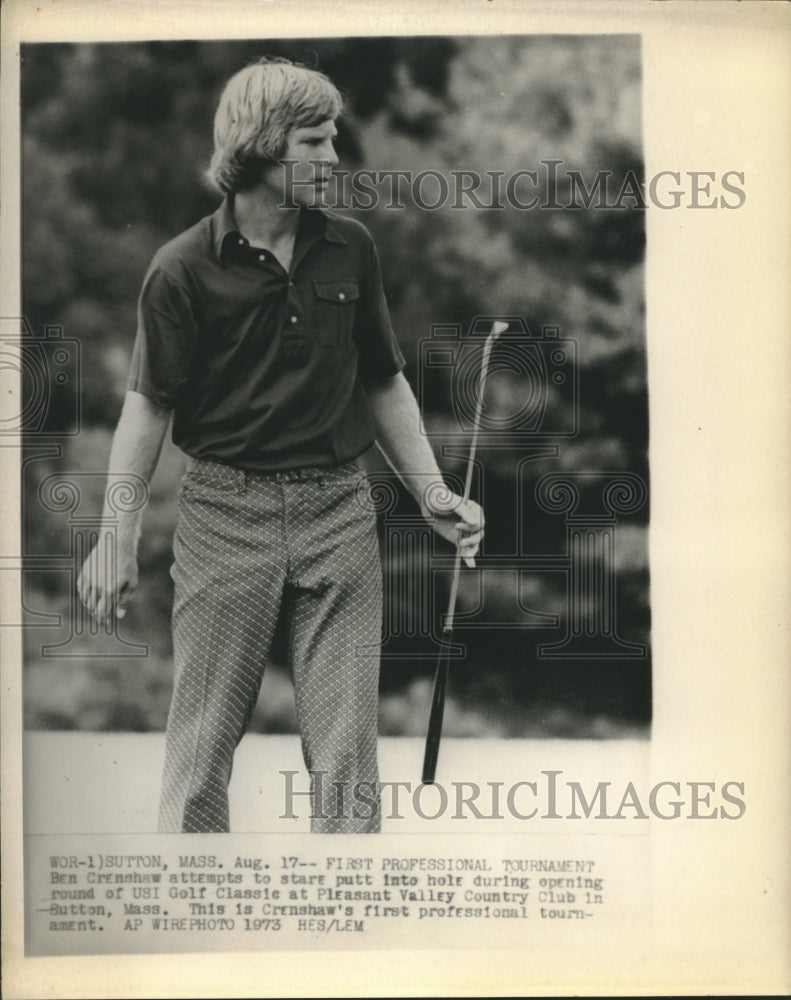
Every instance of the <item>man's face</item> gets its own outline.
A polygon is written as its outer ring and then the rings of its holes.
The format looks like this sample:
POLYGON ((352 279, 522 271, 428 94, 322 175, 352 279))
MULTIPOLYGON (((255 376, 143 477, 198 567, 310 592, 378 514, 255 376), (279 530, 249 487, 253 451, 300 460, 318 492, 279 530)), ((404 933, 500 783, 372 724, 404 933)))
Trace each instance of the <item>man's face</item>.
POLYGON ((328 119, 316 125, 294 128, 287 133, 285 150, 281 162, 264 171, 263 178, 265 186, 280 197, 280 204, 313 206, 321 203, 333 169, 339 161, 333 144, 338 135, 334 120, 328 119))

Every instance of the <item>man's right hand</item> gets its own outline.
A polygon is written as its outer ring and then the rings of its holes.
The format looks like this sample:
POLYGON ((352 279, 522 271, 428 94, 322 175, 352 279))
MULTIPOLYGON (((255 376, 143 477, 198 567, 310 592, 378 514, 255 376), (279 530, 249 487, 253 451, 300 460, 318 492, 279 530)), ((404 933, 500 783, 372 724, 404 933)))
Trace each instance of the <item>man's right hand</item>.
POLYGON ((99 624, 105 624, 115 618, 122 619, 126 613, 126 606, 138 584, 138 567, 136 555, 125 546, 118 545, 113 537, 103 536, 84 562, 77 584, 78 592, 85 608, 99 624))
MULTIPOLYGON (((115 521, 117 533, 101 532, 98 543, 85 561, 77 583, 77 588, 83 604, 97 622, 104 624, 125 616, 126 606, 138 584, 137 543, 143 503, 122 514, 111 504, 105 507, 103 516, 107 517, 109 508, 115 521)), ((154 472, 171 415, 170 411, 159 406, 143 395, 133 391, 127 391, 120 420, 114 436, 109 463, 108 486, 133 483, 132 493, 136 492, 141 481, 148 485, 154 472)))

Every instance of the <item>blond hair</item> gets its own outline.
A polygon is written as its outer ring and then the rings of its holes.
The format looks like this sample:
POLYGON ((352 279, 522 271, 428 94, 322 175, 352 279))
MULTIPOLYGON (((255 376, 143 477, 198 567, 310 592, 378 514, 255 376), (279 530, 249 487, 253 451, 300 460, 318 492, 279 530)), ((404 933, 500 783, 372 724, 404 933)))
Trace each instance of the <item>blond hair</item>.
POLYGON ((276 162, 284 155, 287 135, 292 128, 308 127, 338 116, 343 106, 343 98, 335 86, 323 73, 278 57, 266 57, 235 74, 226 85, 220 99, 214 121, 214 152, 206 174, 209 181, 223 193, 232 193, 252 187, 259 182, 263 168, 276 162))

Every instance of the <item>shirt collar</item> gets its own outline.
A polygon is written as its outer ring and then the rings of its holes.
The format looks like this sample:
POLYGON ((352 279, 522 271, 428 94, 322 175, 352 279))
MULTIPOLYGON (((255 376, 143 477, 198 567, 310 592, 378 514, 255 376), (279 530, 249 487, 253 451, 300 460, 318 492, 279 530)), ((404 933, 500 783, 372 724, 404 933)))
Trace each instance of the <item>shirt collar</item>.
MULTIPOLYGON (((231 241, 238 242, 242 237, 233 213, 233 197, 230 195, 225 197, 212 216, 212 236, 214 252, 218 261, 224 264, 227 247, 231 241)), ((308 209, 302 208, 300 216, 300 229, 298 233, 298 240, 303 230, 308 235, 316 235, 334 243, 344 245, 346 241, 339 232, 332 217, 323 209, 308 209)))

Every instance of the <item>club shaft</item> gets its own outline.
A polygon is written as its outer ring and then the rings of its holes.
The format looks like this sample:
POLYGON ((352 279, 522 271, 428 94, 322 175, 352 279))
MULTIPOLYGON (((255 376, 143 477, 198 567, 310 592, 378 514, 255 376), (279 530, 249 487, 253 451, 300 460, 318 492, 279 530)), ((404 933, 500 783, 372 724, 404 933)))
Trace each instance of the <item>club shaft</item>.
POLYGON ((469 500, 475 458, 477 449, 483 405, 485 382, 488 371, 489 359, 496 334, 492 333, 487 337, 484 346, 473 427, 469 454, 467 464, 463 494, 464 501, 469 500))
POLYGON ((443 635, 443 648, 438 659, 434 680, 433 695, 426 741, 422 775, 422 782, 428 784, 434 783, 435 779, 443 721, 450 652, 450 632, 446 629, 443 635))

